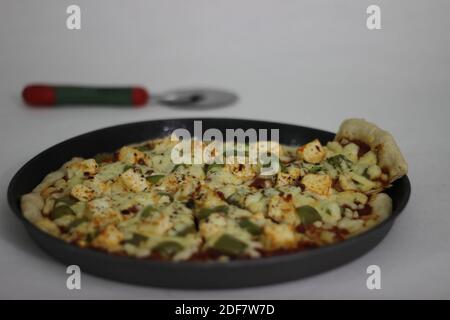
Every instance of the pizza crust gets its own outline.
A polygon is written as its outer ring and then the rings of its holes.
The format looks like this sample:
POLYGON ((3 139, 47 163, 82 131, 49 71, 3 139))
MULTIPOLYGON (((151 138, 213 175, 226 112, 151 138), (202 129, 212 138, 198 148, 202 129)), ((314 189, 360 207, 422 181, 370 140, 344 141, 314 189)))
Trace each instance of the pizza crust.
POLYGON ((38 192, 31 192, 33 193, 26 194, 21 197, 21 209, 23 214, 25 218, 31 222, 36 222, 42 218, 42 211, 44 204, 44 200, 38 192))
POLYGON ((378 216, 380 220, 378 221, 381 221, 387 218, 392 212, 392 200, 387 194, 383 193, 380 193, 373 195, 370 200, 369 203, 372 208, 373 212, 378 216))
POLYGON ((378 163, 381 168, 387 171, 391 183, 397 179, 407 174, 408 168, 407 164, 396 142, 390 133, 381 129, 374 124, 362 119, 348 119, 343 121, 336 135, 335 140, 339 142, 345 139, 352 141, 360 141, 371 147, 371 149, 377 151, 378 163))
POLYGON ((35 223, 43 218, 42 212, 44 205, 44 200, 41 195, 41 191, 50 186, 55 182, 65 176, 67 172, 67 166, 74 162, 81 161, 82 158, 75 157, 69 161, 63 164, 61 168, 56 171, 49 173, 43 180, 40 184, 35 187, 31 193, 26 194, 21 197, 20 204, 22 212, 25 218, 31 222, 35 223))

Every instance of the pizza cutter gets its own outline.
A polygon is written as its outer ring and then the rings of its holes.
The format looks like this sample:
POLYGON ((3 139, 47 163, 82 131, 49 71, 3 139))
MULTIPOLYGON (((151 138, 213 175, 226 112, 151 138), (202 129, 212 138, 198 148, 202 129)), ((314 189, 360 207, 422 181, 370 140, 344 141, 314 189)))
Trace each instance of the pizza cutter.
POLYGON ((24 100, 28 105, 36 107, 49 106, 78 105, 100 105, 126 107, 140 107, 145 105, 149 102, 172 107, 199 108, 212 108, 226 106, 232 104, 237 101, 238 96, 231 92, 223 90, 207 88, 199 88, 179 90, 175 90, 160 94, 149 94, 145 88, 139 87, 99 87, 77 86, 67 86, 36 84, 26 86, 23 90, 22 95, 24 100))

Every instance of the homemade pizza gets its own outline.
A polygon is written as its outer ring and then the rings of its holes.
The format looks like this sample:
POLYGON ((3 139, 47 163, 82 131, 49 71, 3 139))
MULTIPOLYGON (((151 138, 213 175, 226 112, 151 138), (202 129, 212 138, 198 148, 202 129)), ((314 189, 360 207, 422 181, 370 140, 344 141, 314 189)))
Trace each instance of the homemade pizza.
MULTIPOLYGON (((24 217, 48 234, 83 248, 89 248, 126 256, 177 261, 187 260, 218 261, 258 258, 301 251, 338 243, 372 228, 392 214, 392 200, 384 191, 396 180, 407 173, 407 164, 392 136, 387 132, 362 119, 350 119, 343 122, 333 141, 325 142, 316 139, 301 146, 276 145, 279 171, 269 174, 261 175, 264 164, 230 162, 205 164, 175 164, 172 160, 173 148, 180 142, 168 137, 125 146, 110 154, 101 153, 90 159, 73 158, 56 171, 48 174, 32 192, 21 197, 21 207, 24 217)), ((248 157, 249 143, 240 146, 234 141, 235 150, 246 150, 243 155, 236 152, 225 157, 248 157)), ((193 139, 190 143, 203 150, 211 143, 193 139)))

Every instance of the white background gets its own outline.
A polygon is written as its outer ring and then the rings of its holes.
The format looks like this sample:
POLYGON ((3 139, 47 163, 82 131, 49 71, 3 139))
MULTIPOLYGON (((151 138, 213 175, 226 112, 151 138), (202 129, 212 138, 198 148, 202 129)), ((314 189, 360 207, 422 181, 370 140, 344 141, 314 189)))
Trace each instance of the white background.
POLYGON ((209 1, 205 0, 177 1, 47 1, 1 1, 0 23, 0 190, 2 194, 0 216, 0 298, 212 298, 283 298, 298 299, 321 298, 450 298, 450 183, 449 146, 450 90, 449 1, 260 1, 209 1), (47 147, 70 137, 105 126, 133 121, 186 116, 255 118, 305 125, 335 131, 342 119, 349 117, 364 117, 392 132, 409 162, 413 192, 408 206, 383 242, 360 259, 332 271, 305 279, 272 286, 234 290, 186 291, 149 288, 123 284, 87 275, 82 276, 82 291, 68 291, 65 286, 65 267, 48 256, 33 243, 5 203, 7 185, 13 174, 30 158, 47 147), (111 84, 141 84, 155 91, 202 85, 227 88, 236 91, 241 97, 240 102, 232 107, 206 111, 179 110, 158 106, 149 106, 140 110, 92 108, 88 109, 32 110, 22 104, 19 93, 24 85, 34 81, 61 83, 111 84), (82 8, 82 31, 70 31, 65 28, 65 8, 74 2, 82 8), (367 5, 376 3, 382 8, 382 31, 368 31, 365 25, 367 5), (382 268, 382 291, 369 291, 366 287, 366 266, 376 264, 382 268))

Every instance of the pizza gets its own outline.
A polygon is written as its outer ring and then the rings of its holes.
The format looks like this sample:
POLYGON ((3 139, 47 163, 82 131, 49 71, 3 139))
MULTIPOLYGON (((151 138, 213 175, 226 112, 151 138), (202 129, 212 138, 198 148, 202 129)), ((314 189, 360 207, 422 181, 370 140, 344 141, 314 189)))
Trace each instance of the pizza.
MULTIPOLYGON (((333 141, 323 142, 316 139, 300 146, 278 145, 279 171, 269 175, 261 175, 262 164, 246 163, 174 164, 171 154, 178 141, 167 137, 124 146, 115 152, 98 154, 92 158, 73 158, 56 171, 49 173, 33 191, 21 197, 21 209, 26 219, 48 234, 79 247, 139 258, 178 261, 190 260, 213 261, 228 261, 238 259, 254 259, 312 249, 339 243, 373 228, 392 213, 392 200, 384 191, 396 180, 407 173, 407 164, 391 134, 362 119, 348 119, 342 123, 333 141)), ((210 142, 192 140, 197 147, 206 148, 210 142)), ((239 146, 235 143, 236 150, 248 150, 249 145, 239 146)))

